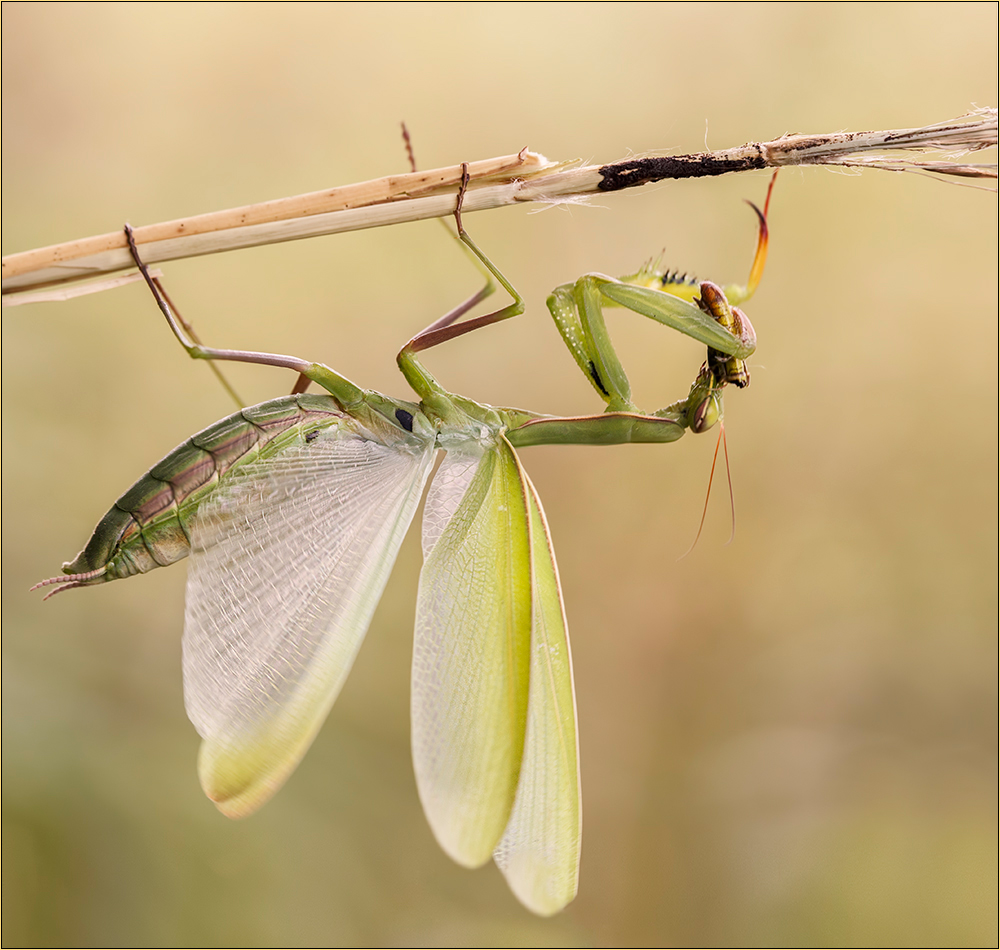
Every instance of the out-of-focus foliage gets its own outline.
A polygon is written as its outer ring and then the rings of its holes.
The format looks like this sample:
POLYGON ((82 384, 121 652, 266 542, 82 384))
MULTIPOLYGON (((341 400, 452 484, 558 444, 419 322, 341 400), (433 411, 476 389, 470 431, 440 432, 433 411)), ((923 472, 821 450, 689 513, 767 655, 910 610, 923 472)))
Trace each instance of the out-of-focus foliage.
MULTIPOLYGON (((183 713, 179 663, 185 566, 42 603, 26 589, 73 556, 114 498, 174 444, 232 409, 208 372, 183 356, 140 287, 3 314, 4 774, 4 944, 10 946, 646 946, 987 945, 996 939, 995 778, 997 214, 994 196, 907 175, 785 171, 772 204, 773 253, 760 292, 747 308, 760 336, 751 389, 726 396, 739 529, 727 548, 728 509, 718 488, 700 546, 679 562, 696 529, 714 440, 689 436, 672 446, 527 449, 522 455, 544 501, 560 561, 576 660, 586 828, 580 896, 564 915, 542 922, 521 909, 495 872, 458 869, 436 847, 417 802, 408 751, 408 660, 420 545, 410 536, 349 683, 304 765, 272 803, 247 822, 226 821, 199 792, 193 766, 198 740, 183 713)), ((423 168, 533 148, 554 157, 607 161, 647 149, 723 147, 794 131, 906 127, 947 119, 996 96, 996 4, 786 5, 563 4, 327 5, 3 5, 3 252, 406 170, 397 122, 407 120, 423 168)), ((546 291, 589 270, 624 274, 665 248, 665 262, 723 282, 745 277, 755 220, 739 199, 763 197, 766 175, 659 185, 537 215, 517 208, 468 216, 468 228, 528 299, 526 316, 442 347, 427 358, 446 386, 481 400, 570 414, 600 408, 544 312, 546 291)), ((435 224, 426 222, 167 265, 168 287, 208 342, 322 359, 362 384, 402 395, 392 356, 402 342, 477 286, 476 274, 435 224)), ((678 335, 624 313, 611 322, 641 404, 659 406, 684 394, 703 353, 678 335)), ((235 383, 252 402, 288 391, 291 374, 236 366, 235 383)))

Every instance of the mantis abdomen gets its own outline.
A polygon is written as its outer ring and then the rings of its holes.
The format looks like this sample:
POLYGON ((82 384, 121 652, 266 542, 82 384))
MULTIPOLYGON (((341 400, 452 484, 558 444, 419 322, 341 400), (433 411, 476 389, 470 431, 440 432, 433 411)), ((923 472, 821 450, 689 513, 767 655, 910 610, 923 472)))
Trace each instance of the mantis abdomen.
POLYGON ((185 558, 191 551, 189 524, 202 502, 213 493, 231 470, 259 457, 264 450, 269 453, 313 440, 318 432, 334 426, 345 429, 345 435, 358 434, 358 423, 343 413, 332 396, 303 394, 277 398, 237 412, 192 436, 162 459, 119 498, 97 526, 87 544, 74 560, 63 565, 64 578, 53 578, 67 582, 59 590, 88 586, 147 572, 185 558))

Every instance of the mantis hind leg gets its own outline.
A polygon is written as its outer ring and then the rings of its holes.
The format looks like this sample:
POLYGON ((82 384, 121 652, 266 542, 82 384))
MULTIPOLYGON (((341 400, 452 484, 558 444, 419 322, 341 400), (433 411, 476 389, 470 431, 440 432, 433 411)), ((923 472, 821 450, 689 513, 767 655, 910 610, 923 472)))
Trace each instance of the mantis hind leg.
MULTIPOLYGON (((470 179, 467 162, 462 164, 463 173, 454 214, 457 226, 457 234, 451 230, 442 218, 437 219, 450 238, 458 242, 463 252, 484 278, 484 286, 456 307, 426 327, 410 340, 403 349, 410 348, 412 352, 430 348, 445 339, 435 339, 433 335, 438 331, 450 327, 472 308, 495 292, 494 276, 517 302, 520 297, 494 265, 472 241, 462 224, 461 212, 470 179)), ((410 134, 405 122, 401 124, 402 134, 411 171, 415 174, 418 170, 410 134)), ((459 332, 452 330, 452 335, 444 338, 449 339, 486 324, 477 324, 459 332)))
MULTIPOLYGON (((193 327, 183 316, 169 295, 159 277, 152 277, 152 283, 158 293, 166 304, 167 310, 173 314, 176 319, 177 323, 192 343, 201 346, 201 341, 193 327)), ((208 366, 219 382, 239 408, 243 408, 246 404, 214 361, 209 361, 208 366)), ((125 231, 130 249, 133 253, 133 259, 137 259, 137 250, 133 249, 134 241, 130 226, 126 224, 125 231)), ((148 280, 146 273, 142 273, 143 278, 148 280)))
POLYGON ((434 378, 417 358, 416 354, 480 328, 494 324, 523 313, 525 301, 497 267, 476 244, 464 228, 461 212, 469 181, 468 165, 463 162, 463 174, 454 214, 457 228, 457 238, 470 255, 477 268, 486 276, 486 283, 481 289, 443 316, 426 327, 407 342, 397 355, 397 363, 402 373, 413 388, 422 398, 444 392, 434 378), (495 291, 494 278, 513 299, 512 303, 495 311, 458 322, 467 312, 495 291))
MULTIPOLYGON (((211 366, 217 360, 272 366, 290 369, 298 373, 299 377, 293 389, 293 394, 304 391, 309 380, 315 382, 329 392, 345 407, 356 404, 363 399, 364 391, 326 366, 288 355, 208 347, 201 344, 191 327, 180 315, 157 278, 152 277, 138 252, 131 227, 127 224, 124 230, 129 249, 135 263, 173 333, 190 357, 209 361, 211 366)), ((224 382, 225 387, 242 407, 242 402, 228 384, 224 382)))

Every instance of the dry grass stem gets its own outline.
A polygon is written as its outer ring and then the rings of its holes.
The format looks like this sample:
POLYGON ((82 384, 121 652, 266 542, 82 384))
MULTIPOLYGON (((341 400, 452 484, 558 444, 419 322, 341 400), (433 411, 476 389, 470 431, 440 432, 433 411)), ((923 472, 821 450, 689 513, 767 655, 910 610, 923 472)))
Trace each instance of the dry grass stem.
MULTIPOLYGON (((997 109, 981 109, 954 120, 914 129, 809 135, 785 135, 773 141, 687 155, 635 157, 601 166, 568 167, 574 163, 554 163, 526 148, 513 155, 469 163, 471 181, 463 206, 466 213, 526 202, 558 202, 594 193, 616 191, 666 179, 712 176, 791 165, 828 165, 915 172, 959 179, 997 179, 997 164, 963 164, 962 155, 997 145, 997 109), (930 161, 899 154, 938 152, 930 161)), ((462 166, 457 165, 429 171, 409 173, 137 228, 134 233, 144 259, 150 264, 243 248, 451 215, 462 166)), ((7 305, 41 299, 23 292, 51 285, 86 280, 133 266, 121 230, 106 234, 4 256, 2 290, 7 305)), ((94 292, 117 284, 113 280, 79 292, 94 292)))

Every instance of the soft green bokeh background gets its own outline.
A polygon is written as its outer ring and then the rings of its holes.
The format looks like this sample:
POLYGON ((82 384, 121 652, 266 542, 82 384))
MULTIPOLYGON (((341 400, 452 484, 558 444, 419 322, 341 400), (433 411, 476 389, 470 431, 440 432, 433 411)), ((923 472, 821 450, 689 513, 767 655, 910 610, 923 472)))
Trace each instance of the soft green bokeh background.
MULTIPOLYGON (((784 171, 772 206, 773 256, 750 312, 760 337, 750 390, 726 397, 739 530, 731 546, 724 490, 717 490, 698 549, 679 562, 697 527, 714 439, 689 437, 672 446, 527 449, 522 455, 544 501, 558 551, 575 653, 586 805, 580 897, 564 914, 544 922, 519 907, 495 869, 463 871, 439 851, 420 813, 408 756, 408 663, 420 544, 411 532, 352 676, 317 742, 285 789, 253 819, 228 822, 201 795, 193 769, 198 741, 183 712, 179 666, 185 567, 43 602, 26 589, 75 554, 112 500, 165 451, 232 409, 204 367, 186 360, 141 288, 4 312, 4 946, 984 946, 996 940, 995 780, 997 209, 994 195, 905 175, 784 171)), ((77 5, 3 4, 3 252, 404 171, 398 121, 408 121, 423 168, 533 148, 554 157, 609 161, 633 151, 726 147, 791 131, 914 127, 997 102, 997 4, 821 4, 77 5)), ((481 400, 569 414, 599 408, 544 311, 546 291, 587 271, 626 272, 664 248, 666 262, 724 282, 745 276, 755 225, 741 198, 764 196, 766 175, 659 185, 537 215, 522 207, 469 216, 468 227, 528 299, 526 316, 444 347, 427 360, 447 386, 481 400)), ((403 395, 392 357, 401 342, 476 287, 476 276, 434 224, 425 222, 166 265, 170 290, 210 343, 320 358, 364 385, 403 395)), ((657 406, 684 394, 703 351, 678 335, 623 314, 612 325, 642 404, 657 406)), ((253 402, 287 391, 290 373, 235 367, 236 384, 253 402)))

